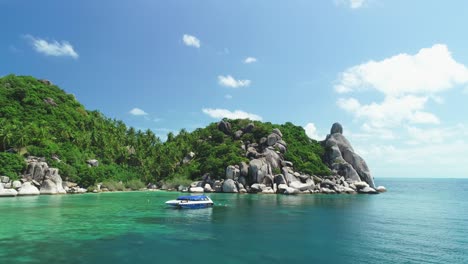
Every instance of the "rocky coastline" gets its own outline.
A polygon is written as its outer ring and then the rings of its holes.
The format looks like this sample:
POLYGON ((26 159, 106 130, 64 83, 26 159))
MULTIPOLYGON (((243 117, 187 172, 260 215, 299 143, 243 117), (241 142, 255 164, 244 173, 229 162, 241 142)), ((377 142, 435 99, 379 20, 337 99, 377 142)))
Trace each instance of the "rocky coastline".
MULTIPOLYGON (((163 183, 157 184, 150 183, 144 190, 163 190, 196 193, 210 193, 214 192, 233 193, 284 194, 292 195, 297 194, 376 194, 387 191, 385 187, 375 185, 374 180, 365 161, 354 150, 349 142, 343 134, 343 128, 339 123, 335 123, 324 141, 320 142, 325 149, 324 159, 331 171, 330 175, 324 176, 304 174, 295 170, 292 162, 285 160, 284 155, 287 151, 287 143, 282 139, 283 135, 279 129, 273 129, 267 137, 263 137, 259 142, 242 142, 241 147, 249 161, 227 166, 223 179, 213 177, 208 173, 202 176, 200 181, 193 182, 188 186, 179 185, 170 187, 163 183)), ((99 183, 95 188, 87 189, 83 188, 72 182, 62 180, 58 168, 50 168, 45 159, 37 157, 27 157, 27 167, 20 180, 12 180, 6 176, 0 176, 0 197, 39 195, 74 194, 81 194, 90 191, 95 193, 109 191, 106 187, 99 183)), ((252 122, 244 128, 233 133, 229 122, 220 121, 217 128, 224 133, 239 138, 245 133, 251 133, 254 127, 252 122)), ((189 152, 181 162, 189 164, 197 153, 189 152)), ((99 166, 99 162, 95 160, 86 161, 90 167, 99 166)))
MULTIPOLYGON (((314 194, 318 193, 329 194, 376 194, 386 192, 385 186, 376 186, 366 163, 354 150, 349 142, 343 134, 343 128, 339 123, 335 123, 324 141, 320 142, 325 148, 325 160, 331 171, 331 175, 326 176, 310 175, 295 171, 293 163, 284 159, 284 155, 287 151, 287 143, 282 139, 283 135, 279 129, 273 129, 269 135, 258 142, 246 142, 241 147, 249 161, 227 166, 224 180, 215 180, 208 174, 203 175, 202 180, 193 182, 190 186, 177 186, 174 190, 163 185, 160 189, 194 193, 208 193, 213 192, 236 193, 285 194, 314 194)), ((228 135, 232 134, 230 123, 221 120, 218 124, 219 130, 228 135)), ((255 125, 251 123, 243 129, 234 132, 234 137, 239 138, 245 133, 250 133, 255 125)), ((191 153, 183 159, 186 164, 195 154, 191 153)))

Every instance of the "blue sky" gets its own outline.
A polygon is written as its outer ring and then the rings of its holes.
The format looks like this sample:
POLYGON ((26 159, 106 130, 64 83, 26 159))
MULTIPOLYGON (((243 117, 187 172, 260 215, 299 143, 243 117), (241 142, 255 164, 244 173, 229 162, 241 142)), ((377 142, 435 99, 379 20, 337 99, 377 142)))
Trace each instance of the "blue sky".
POLYGON ((305 127, 311 138, 324 139, 334 121, 344 124, 344 132, 355 148, 367 161, 375 177, 468 177, 468 132, 467 107, 468 91, 468 39, 466 33, 468 1, 335 0, 307 1, 240 0, 236 1, 205 0, 201 1, 188 0, 154 1, 147 0, 119 1, 0 0, 0 29, 0 76, 12 73, 48 79, 76 97, 89 109, 97 109, 107 116, 125 121, 128 125, 143 129, 151 129, 163 139, 168 132, 204 126, 223 117, 248 117, 276 123, 292 122, 305 127))

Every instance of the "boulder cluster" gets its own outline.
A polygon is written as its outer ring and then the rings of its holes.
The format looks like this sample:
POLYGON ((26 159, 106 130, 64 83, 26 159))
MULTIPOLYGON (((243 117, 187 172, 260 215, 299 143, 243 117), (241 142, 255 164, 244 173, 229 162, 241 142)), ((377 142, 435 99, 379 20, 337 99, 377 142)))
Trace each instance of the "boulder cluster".
MULTIPOLYGON (((200 181, 193 182, 190 186, 178 186, 179 191, 196 193, 211 192, 239 193, 288 194, 323 193, 329 194, 342 193, 352 194, 357 193, 374 194, 386 191, 385 187, 381 186, 376 188, 366 163, 360 156, 356 154, 348 141, 343 135, 343 128, 338 122, 332 125, 331 132, 322 143, 326 150, 325 158, 331 170, 332 175, 322 177, 315 175, 309 175, 294 170, 293 163, 284 159, 284 155, 287 151, 287 144, 283 139, 282 132, 275 127, 267 137, 261 138, 259 142, 243 142, 241 147, 245 152, 245 156, 251 161, 227 166, 223 180, 213 180, 210 174, 205 174, 200 181)), ((238 140, 243 134, 252 132, 255 124, 251 123, 244 128, 232 133, 230 123, 226 121, 219 121, 218 129, 228 135, 232 135, 238 140)))
POLYGON ((27 167, 20 180, 10 180, 10 178, 6 176, 0 176, 0 196, 24 196, 28 195, 51 194, 82 193, 86 193, 86 189, 81 188, 76 184, 71 182, 63 181, 57 168, 50 168, 43 158, 33 157, 31 156, 26 159, 27 167))

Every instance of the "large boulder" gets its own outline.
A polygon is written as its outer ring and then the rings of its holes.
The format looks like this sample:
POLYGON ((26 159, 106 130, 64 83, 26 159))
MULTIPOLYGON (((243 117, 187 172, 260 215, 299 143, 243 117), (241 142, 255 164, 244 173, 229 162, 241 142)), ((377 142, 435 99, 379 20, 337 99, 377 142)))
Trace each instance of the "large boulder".
POLYGON ((235 183, 234 180, 230 179, 226 179, 223 183, 222 188, 223 192, 228 193, 237 193, 238 191, 235 183))
POLYGON ((256 148, 250 146, 249 148, 248 146, 246 153, 246 157, 249 158, 254 159, 258 157, 256 156, 260 156, 259 155, 256 148))
POLYGON ((214 192, 214 191, 211 186, 210 184, 205 184, 204 187, 204 192, 214 192))
POLYGON ((325 144, 326 150, 325 157, 331 169, 335 170, 340 175, 345 177, 345 179, 352 182, 361 180, 367 182, 371 188, 375 188, 374 182, 366 163, 354 150, 349 142, 343 134, 343 127, 338 123, 334 123, 331 129, 331 134, 326 137, 325 144))
POLYGON ((10 178, 6 176, 0 176, 0 182, 3 183, 8 183, 10 180, 10 178))
POLYGON ((280 140, 283 136, 282 132, 277 128, 275 128, 272 130, 272 134, 273 133, 279 136, 280 138, 280 140))
POLYGON ((12 187, 15 189, 17 189, 21 187, 21 182, 17 180, 16 180, 12 182, 12 187))
POLYGON ((47 163, 39 159, 33 158, 28 158, 28 163, 27 168, 24 174, 27 177, 38 182, 42 182, 49 168, 47 163))
POLYGON ((378 191, 380 193, 385 192, 388 190, 383 186, 378 186, 377 188, 376 186, 376 191, 378 191))
POLYGON ((204 188, 202 187, 191 187, 190 189, 189 187, 189 192, 194 193, 202 193, 204 192, 204 188))
POLYGON ((48 179, 44 180, 41 186, 40 191, 41 194, 58 194, 57 189, 57 185, 52 180, 48 179))
POLYGON ((6 189, 2 186, 4 185, 0 183, 0 197, 13 197, 17 195, 19 193, 16 190, 12 189, 6 189))
POLYGON ((234 134, 234 138, 236 139, 240 139, 242 137, 243 133, 243 131, 241 130, 237 130, 234 134))
POLYGON ((297 182, 293 182, 288 186, 290 187, 299 190, 299 191, 314 190, 315 186, 313 182, 305 183, 298 182, 296 181, 297 182))
POLYGON ((278 185, 283 184, 287 185, 287 182, 285 178, 282 174, 278 174, 274 176, 274 183, 278 185))
POLYGON ((364 187, 366 188, 358 189, 358 193, 367 194, 378 194, 378 192, 374 189, 370 187, 364 187))
POLYGON ((64 188, 63 187, 63 183, 61 178, 59 174, 58 173, 58 169, 54 168, 49 168, 45 177, 45 179, 42 183, 40 189, 40 193, 43 194, 65 194, 66 192, 64 188))
POLYGON ((20 188, 19 188, 18 192, 18 196, 34 195, 38 195, 40 194, 39 190, 35 186, 30 183, 32 182, 24 182, 20 188))
POLYGON ((249 123, 243 130, 244 133, 250 133, 254 130, 255 126, 253 123, 249 123))
POLYGON ((233 165, 229 165, 226 169, 226 173, 225 177, 226 179, 230 179, 237 180, 240 176, 240 170, 234 166, 233 165))
POLYGON ((261 183, 263 182, 263 178, 267 175, 271 175, 271 168, 269 168, 268 164, 263 157, 259 159, 255 159, 250 161, 249 166, 249 175, 252 182, 253 183, 261 183))
POLYGON ((267 186, 263 184, 256 183, 252 185, 250 189, 251 189, 251 191, 256 193, 257 192, 262 192, 265 188, 266 190, 267 186))
POLYGON ((279 141, 273 146, 276 148, 281 152, 279 153, 283 153, 283 154, 287 152, 287 148, 286 146, 279 143, 279 141))
POLYGON ((283 159, 277 152, 269 147, 264 150, 263 154, 266 161, 270 166, 273 170, 274 169, 280 168, 282 163, 283 159))
POLYGON ((248 175, 248 171, 249 165, 248 167, 247 163, 243 162, 241 162, 239 168, 240 166, 240 175, 244 177, 247 177, 248 175))
POLYGON ((330 134, 334 134, 337 133, 342 134, 343 132, 343 128, 341 124, 337 122, 333 124, 331 130, 330 134))
POLYGON ((290 168, 288 167, 283 167, 282 169, 282 173, 287 184, 289 185, 293 182, 297 182, 296 181, 300 182, 300 180, 294 176, 294 174, 289 172, 290 168))
POLYGON ((268 146, 272 146, 276 144, 280 139, 281 141, 281 136, 277 135, 279 134, 271 133, 267 138, 267 144, 268 146))
POLYGON ((231 134, 231 124, 229 122, 225 121, 224 122, 223 120, 218 123, 218 129, 224 133, 224 134, 229 135, 231 134))

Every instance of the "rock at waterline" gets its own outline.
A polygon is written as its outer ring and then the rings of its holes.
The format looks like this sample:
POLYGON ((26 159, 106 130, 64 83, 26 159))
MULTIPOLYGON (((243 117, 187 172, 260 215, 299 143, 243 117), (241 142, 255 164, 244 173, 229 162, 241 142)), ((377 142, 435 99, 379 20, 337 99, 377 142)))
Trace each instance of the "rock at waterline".
POLYGON ((222 188, 223 192, 228 193, 237 193, 238 191, 235 182, 231 179, 226 179, 223 183, 222 188))
POLYGON ((31 184, 31 182, 24 182, 20 188, 19 188, 18 192, 18 196, 33 195, 38 195, 40 194, 39 189, 31 184))
POLYGON ((339 175, 344 176, 346 180, 355 181, 361 180, 367 182, 371 188, 375 188, 374 182, 366 162, 359 155, 355 153, 350 143, 343 134, 343 128, 338 122, 332 125, 331 132, 323 143, 326 149, 325 158, 330 168, 336 171, 339 175))
POLYGON ((377 188, 376 186, 376 191, 380 193, 386 192, 387 191, 385 187, 383 186, 378 186, 377 188))
POLYGON ((0 183, 0 197, 13 197, 17 195, 19 193, 16 190, 12 189, 4 189, 3 184, 0 183))

